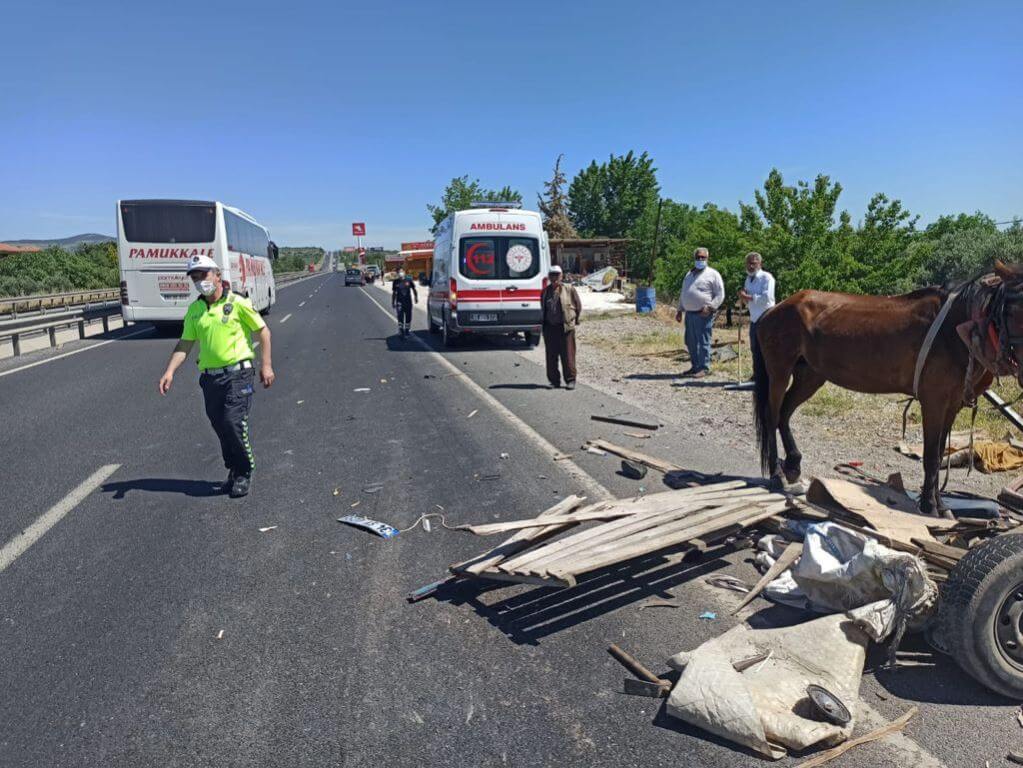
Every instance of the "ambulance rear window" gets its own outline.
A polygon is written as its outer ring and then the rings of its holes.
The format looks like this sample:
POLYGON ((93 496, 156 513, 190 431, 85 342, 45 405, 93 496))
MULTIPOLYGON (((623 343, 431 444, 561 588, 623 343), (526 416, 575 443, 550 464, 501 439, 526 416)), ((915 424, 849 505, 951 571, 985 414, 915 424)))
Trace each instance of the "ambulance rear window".
POLYGON ((459 270, 462 276, 474 280, 499 280, 528 279, 536 276, 540 272, 539 253, 539 246, 537 238, 500 236, 466 237, 460 240, 459 270))

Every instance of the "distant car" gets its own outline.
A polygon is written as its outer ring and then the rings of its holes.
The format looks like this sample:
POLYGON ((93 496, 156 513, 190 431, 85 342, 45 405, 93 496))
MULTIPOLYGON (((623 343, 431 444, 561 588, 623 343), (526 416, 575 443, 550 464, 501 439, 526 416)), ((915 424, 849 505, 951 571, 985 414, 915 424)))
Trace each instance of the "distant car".
POLYGON ((362 270, 350 268, 346 270, 345 279, 345 286, 354 285, 361 286, 365 285, 365 278, 362 270))

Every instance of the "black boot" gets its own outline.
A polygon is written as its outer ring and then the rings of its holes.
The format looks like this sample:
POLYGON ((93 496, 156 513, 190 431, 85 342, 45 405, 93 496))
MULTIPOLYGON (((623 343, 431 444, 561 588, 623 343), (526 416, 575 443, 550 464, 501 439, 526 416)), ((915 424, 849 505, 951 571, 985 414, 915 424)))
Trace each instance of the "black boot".
POLYGON ((234 485, 235 477, 234 470, 230 470, 226 480, 218 486, 218 490, 222 493, 229 494, 234 485))
POLYGON ((250 478, 243 475, 237 475, 234 479, 234 481, 230 491, 230 498, 238 498, 246 496, 249 492, 250 486, 250 478))

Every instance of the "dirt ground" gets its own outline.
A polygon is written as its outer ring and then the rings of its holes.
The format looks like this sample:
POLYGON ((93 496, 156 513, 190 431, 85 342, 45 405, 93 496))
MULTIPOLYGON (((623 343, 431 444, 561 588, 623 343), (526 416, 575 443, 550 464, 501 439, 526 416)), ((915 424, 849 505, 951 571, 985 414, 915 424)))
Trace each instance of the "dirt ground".
MULTIPOLYGON (((671 309, 662 307, 652 315, 623 315, 591 314, 585 317, 577 336, 579 382, 616 396, 624 401, 660 415, 665 420, 691 428, 695 435, 720 441, 755 458, 751 393, 723 390, 723 386, 751 375, 746 328, 742 328, 741 357, 717 363, 719 351, 731 356, 736 349, 737 328, 724 328, 724 318, 719 318, 714 337, 715 353, 712 374, 702 380, 688 380, 680 374, 689 367, 681 325, 675 323, 671 309)), ((793 431, 803 456, 804 476, 834 476, 833 466, 842 462, 861 461, 865 471, 884 477, 893 472, 901 472, 909 489, 917 490, 922 480, 922 463, 899 454, 895 449, 901 438, 904 395, 867 395, 844 390, 829 384, 799 409, 793 419, 793 431)), ((967 490, 992 497, 1016 475, 1009 473, 990 474, 953 468, 948 488, 967 490)), ((994 409, 982 402, 976 435, 1000 438, 1010 431, 1008 423, 994 409)), ((918 404, 911 408, 906 440, 913 443, 922 439, 918 404)), ((1020 394, 1014 383, 999 390, 1003 398, 1011 401, 1020 394)), ((543 364, 542 345, 526 354, 531 359, 543 364)), ((962 412, 957 428, 969 428, 969 411, 962 412)), ((692 467, 706 472, 714 467, 692 467)))

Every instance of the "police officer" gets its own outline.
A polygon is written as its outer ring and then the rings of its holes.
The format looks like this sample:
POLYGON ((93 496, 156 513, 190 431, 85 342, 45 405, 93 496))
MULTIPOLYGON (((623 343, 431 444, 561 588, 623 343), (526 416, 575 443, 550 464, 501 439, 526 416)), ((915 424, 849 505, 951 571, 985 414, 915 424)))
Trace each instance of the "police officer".
POLYGON ((224 463, 230 474, 221 489, 234 499, 248 494, 254 463, 248 432, 248 418, 253 392, 255 354, 249 334, 258 330, 262 351, 260 379, 264 387, 271 387, 275 378, 271 362, 271 333, 249 300, 231 292, 229 285, 222 280, 220 269, 212 259, 204 255, 192 256, 187 272, 201 295, 187 308, 181 337, 159 382, 160 393, 165 396, 171 386, 175 372, 185 360, 195 342, 199 342, 200 385, 203 393, 206 413, 219 439, 224 463))
POLYGON ((406 276, 404 270, 399 270, 398 276, 392 284, 392 307, 396 310, 401 338, 407 337, 410 327, 413 298, 418 305, 418 295, 414 281, 411 276, 406 276))

